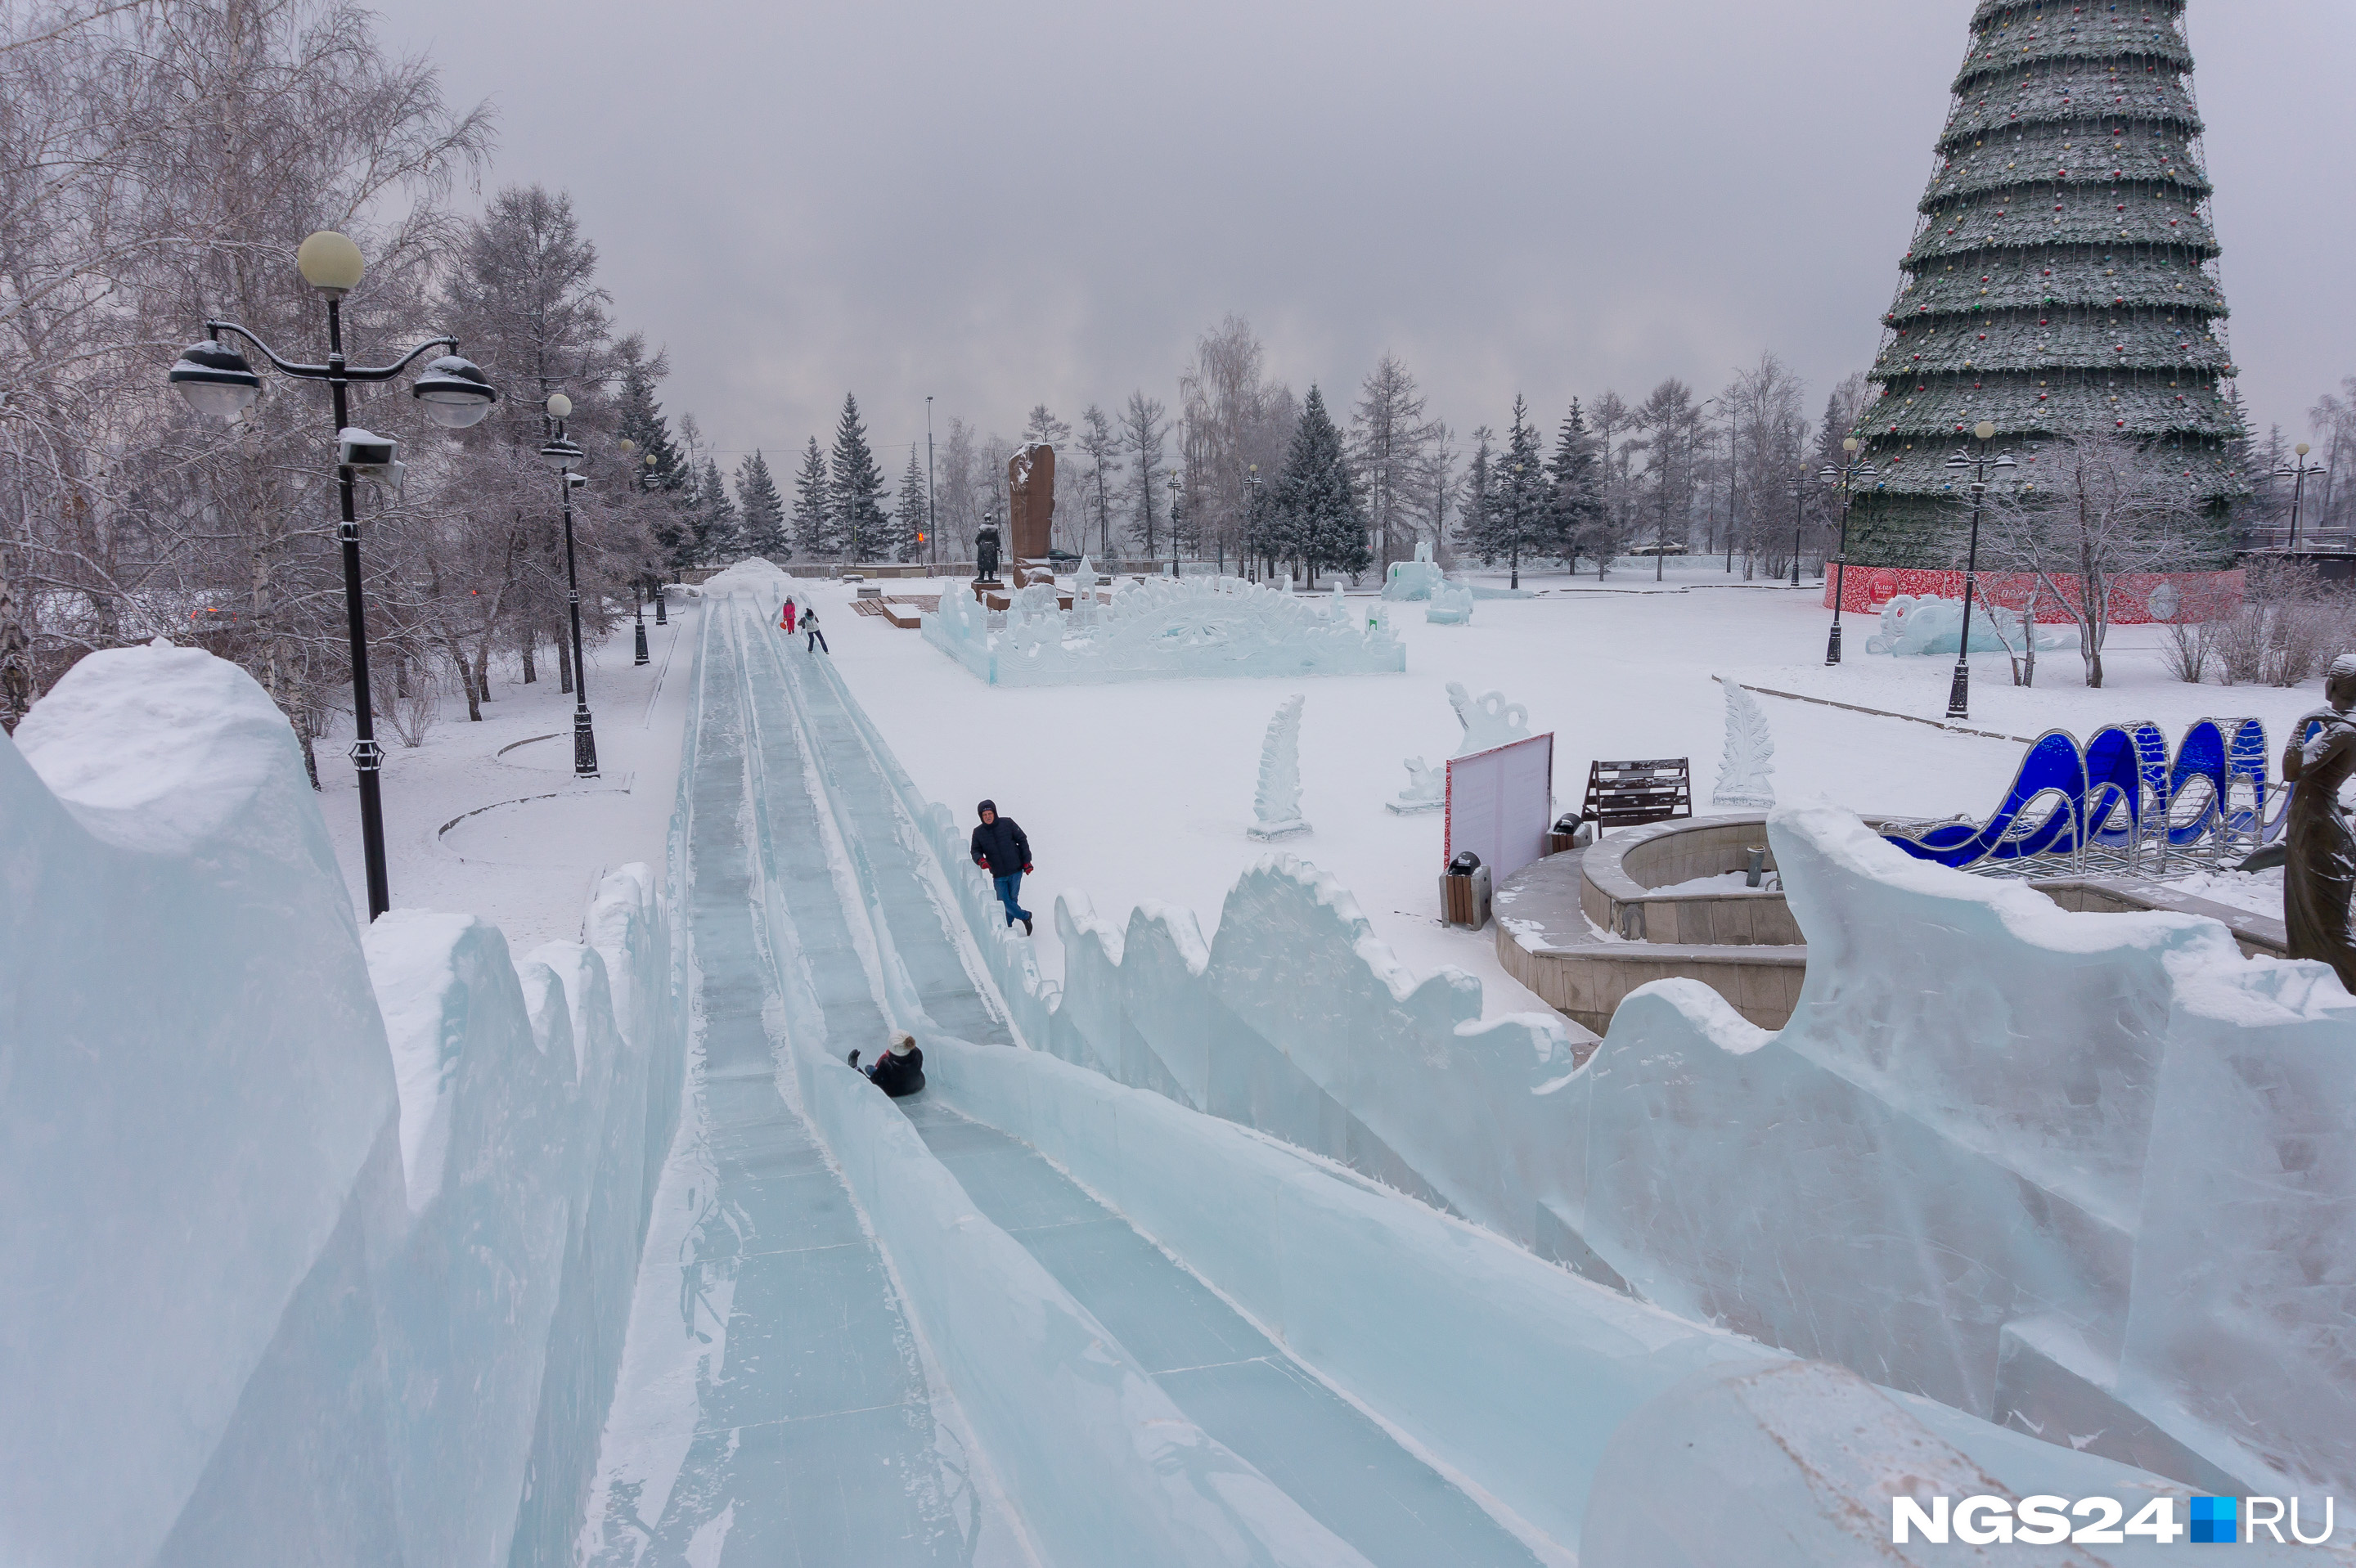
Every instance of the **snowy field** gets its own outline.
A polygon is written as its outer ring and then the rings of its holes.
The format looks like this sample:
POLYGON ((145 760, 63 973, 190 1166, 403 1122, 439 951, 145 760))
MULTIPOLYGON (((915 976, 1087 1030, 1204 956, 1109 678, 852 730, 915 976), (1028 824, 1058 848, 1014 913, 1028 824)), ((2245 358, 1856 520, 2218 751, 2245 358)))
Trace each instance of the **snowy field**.
MULTIPOLYGON (((1707 814, 1724 730, 1719 673, 1751 686, 1933 720, 1944 719, 1952 660, 1867 655, 1871 618, 1849 616, 1845 665, 1826 669, 1821 590, 1731 581, 1711 561, 1674 562, 1665 586, 1644 567, 1595 579, 1524 573, 1528 600, 1483 600, 1470 627, 1426 625, 1418 603, 1391 607, 1409 656, 1405 676, 1142 682, 1098 688, 1017 690, 988 688, 910 632, 851 612, 850 585, 797 579, 796 592, 819 603, 836 663, 923 791, 964 815, 987 795, 1026 828, 1039 869, 1024 887, 1047 973, 1063 965, 1049 914, 1057 892, 1082 894, 1117 925, 1141 901, 1192 908, 1210 935, 1235 878, 1272 848, 1328 869, 1354 891, 1376 931, 1419 974, 1451 964, 1483 978, 1489 1017, 1543 1007, 1496 964, 1490 934, 1448 930, 1437 918, 1442 822, 1383 809, 1407 782, 1404 757, 1445 758, 1461 733, 1444 692, 1451 680, 1526 705, 1534 731, 1556 732, 1558 808, 1576 810, 1591 759, 1689 756, 1699 809, 1707 814), (1307 696, 1301 742, 1304 815, 1315 831, 1271 848, 1247 837, 1260 746, 1269 715, 1295 690, 1307 696)), ((512 666, 495 673, 485 723, 470 724, 455 697, 422 748, 389 743, 385 787, 395 905, 476 911, 501 925, 517 949, 575 932, 583 895, 601 869, 637 859, 661 864, 698 613, 695 601, 676 595, 672 625, 651 630, 653 664, 633 668, 627 628, 590 659, 604 778, 577 784, 570 776, 570 702, 548 677, 526 687, 512 666)), ((1774 785, 1783 801, 1825 798, 1868 814, 1986 816, 2011 779, 2023 745, 1879 715, 1762 697, 1776 744, 1774 785)), ((2174 738, 2199 717, 2256 716, 2274 735, 2320 701, 2319 682, 2297 688, 2188 687, 2166 675, 2154 628, 2114 632, 2105 689, 2087 690, 2073 651, 2044 656, 2036 689, 2014 688, 2001 656, 1976 654, 1970 728, 2011 737, 2149 718, 2174 738)), ((359 900, 358 825, 349 766, 321 745, 328 820, 359 900)), ((2279 893, 2267 882, 2187 891, 2260 909, 2279 893)), ((948 582, 884 582, 886 594, 933 594, 948 582)))
MULTIPOLYGON (((637 860, 662 869, 680 768, 682 729, 693 659, 695 611, 649 628, 650 664, 634 667, 631 627, 587 651, 590 698, 603 773, 580 781, 573 775, 572 697, 559 691, 552 651, 543 648, 539 682, 524 684, 515 662, 495 663, 482 722, 469 722, 462 697, 445 696, 438 720, 417 748, 405 747, 380 714, 377 728, 386 756, 382 785, 392 907, 474 913, 498 926, 518 955, 549 940, 578 940, 586 897, 603 872, 637 860)), ((348 743, 348 727, 317 749, 323 809, 357 908, 366 910, 355 775, 342 752, 348 743)))

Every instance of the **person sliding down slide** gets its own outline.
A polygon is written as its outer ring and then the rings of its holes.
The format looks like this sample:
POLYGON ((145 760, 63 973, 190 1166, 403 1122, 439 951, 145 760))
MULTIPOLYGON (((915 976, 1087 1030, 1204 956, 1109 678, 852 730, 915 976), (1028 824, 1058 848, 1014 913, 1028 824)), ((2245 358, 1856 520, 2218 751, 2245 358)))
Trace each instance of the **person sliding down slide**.
POLYGON ((784 600, 781 609, 780 628, 789 636, 796 632, 797 605, 792 597, 788 596, 784 600))
POLYGON ((1033 915, 1019 905, 1019 891, 1022 877, 1032 870, 1030 845, 1021 827, 1011 819, 999 816, 992 800, 983 800, 977 808, 980 823, 972 835, 970 852, 975 862, 991 875, 1010 926, 1020 919, 1028 935, 1033 933, 1033 915))
MULTIPOLYGON (((894 1099, 915 1094, 926 1087, 922 1053, 911 1034, 896 1032, 885 1052, 863 1071, 872 1083, 894 1099)), ((850 1066, 858 1070, 861 1052, 854 1049, 847 1058, 850 1066)))
POLYGON ((801 612, 799 621, 802 630, 807 634, 806 653, 816 651, 830 651, 823 634, 819 629, 819 616, 814 606, 801 612))

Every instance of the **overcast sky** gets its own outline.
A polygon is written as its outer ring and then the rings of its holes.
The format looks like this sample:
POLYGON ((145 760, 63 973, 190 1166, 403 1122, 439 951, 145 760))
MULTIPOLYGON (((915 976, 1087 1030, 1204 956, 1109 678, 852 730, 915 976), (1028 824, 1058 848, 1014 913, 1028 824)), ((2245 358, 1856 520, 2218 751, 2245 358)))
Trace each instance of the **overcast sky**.
MULTIPOLYGON (((1501 424, 1517 390, 1552 424, 1571 395, 1640 394, 1672 374, 1714 393, 1733 368, 1772 348, 1807 378, 1812 415, 1832 382, 1869 362, 1929 171, 1974 0, 1613 1, 1229 0, 782 5, 767 0, 379 0, 391 42, 434 56, 455 101, 492 100, 501 119, 495 183, 540 181, 573 193, 622 321, 669 350, 669 411, 693 412, 723 452, 797 450, 855 390, 890 472, 934 411, 1011 434, 1042 400, 1066 419, 1141 387, 1168 402, 1197 335, 1232 309, 1260 330, 1275 376, 1344 404, 1381 352, 1400 354, 1452 425, 1501 424)), ((2311 400, 2356 371, 2356 216, 2345 174, 2356 147, 2356 20, 2345 0, 2193 0, 2190 16, 2242 386, 2258 419, 2302 427, 2311 400)))

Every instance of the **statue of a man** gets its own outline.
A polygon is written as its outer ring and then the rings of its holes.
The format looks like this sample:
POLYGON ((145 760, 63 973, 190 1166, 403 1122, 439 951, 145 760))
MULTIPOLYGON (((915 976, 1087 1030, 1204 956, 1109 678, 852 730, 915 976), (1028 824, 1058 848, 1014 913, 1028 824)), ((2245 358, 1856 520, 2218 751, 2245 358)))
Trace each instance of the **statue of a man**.
POLYGON ((2356 768, 2356 655, 2342 655, 2330 665, 2326 682, 2327 706, 2295 720, 2283 759, 2283 777, 2294 785, 2286 833, 2284 902, 2289 955, 2331 964, 2345 987, 2356 994, 2356 938, 2351 932, 2351 903, 2356 897, 2356 832, 2339 803, 2340 788, 2356 768), (2323 726, 2312 739, 2301 739, 2314 720, 2323 726))
POLYGON ((987 581, 996 580, 1001 552, 1001 535, 994 519, 986 522, 978 532, 976 541, 977 580, 987 581))

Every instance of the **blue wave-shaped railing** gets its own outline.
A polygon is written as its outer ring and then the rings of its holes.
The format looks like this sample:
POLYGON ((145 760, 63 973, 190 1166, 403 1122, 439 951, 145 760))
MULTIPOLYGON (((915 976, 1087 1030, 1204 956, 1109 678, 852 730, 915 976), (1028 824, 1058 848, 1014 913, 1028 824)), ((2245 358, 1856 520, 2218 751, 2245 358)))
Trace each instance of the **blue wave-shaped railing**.
POLYGON ((2264 726, 2254 719, 2209 720, 2192 725, 2171 757, 2163 733, 2150 721, 2107 726, 2083 745, 2067 731, 2050 731, 2031 745, 2001 805, 1984 824, 1963 821, 1885 833, 1890 841, 1913 857, 1957 869, 1988 868, 2010 862, 2099 859, 2141 869, 2147 856, 2164 865, 2169 852, 2207 845, 2220 853, 2235 842, 2255 848, 2281 834, 2289 785, 2273 791, 2276 809, 2269 814, 2269 749, 2264 726), (2236 799, 2235 784, 2248 785, 2246 803, 2236 799))

